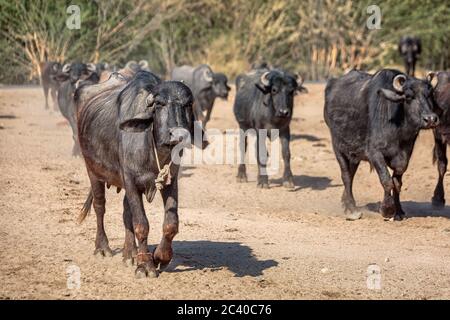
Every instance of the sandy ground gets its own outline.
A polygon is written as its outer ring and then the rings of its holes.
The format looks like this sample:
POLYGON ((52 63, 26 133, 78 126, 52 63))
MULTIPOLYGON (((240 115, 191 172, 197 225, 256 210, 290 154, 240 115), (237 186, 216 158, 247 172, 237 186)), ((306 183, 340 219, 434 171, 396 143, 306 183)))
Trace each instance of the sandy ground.
MULTIPOLYGON (((401 222, 385 222, 376 211, 383 193, 375 173, 370 173, 367 163, 361 166, 355 180, 355 194, 358 204, 364 207, 364 219, 353 222, 344 221, 340 198, 343 188, 337 163, 331 149, 328 131, 322 119, 324 84, 308 84, 311 93, 297 97, 292 128, 292 167, 295 177, 296 189, 288 190, 280 186, 280 174, 271 177, 271 190, 256 189, 256 166, 248 167, 249 183, 239 184, 235 181, 236 165, 203 165, 187 168, 180 182, 180 231, 174 242, 175 256, 167 272, 162 273, 158 279, 134 279, 134 269, 123 265, 121 255, 124 236, 121 203, 123 195, 109 189, 107 196, 106 230, 115 255, 111 258, 95 258, 93 254, 95 233, 95 215, 91 214, 82 225, 76 224, 76 218, 84 200, 89 186, 82 159, 70 157, 72 144, 70 129, 58 113, 43 110, 43 95, 39 87, 3 87, 0 93, 0 299, 176 299, 220 298, 225 299, 364 299, 450 299, 450 207, 440 210, 432 210, 430 201, 437 173, 431 161, 432 132, 423 132, 419 139, 408 171, 405 176, 402 200, 409 219, 401 222), (368 290, 367 271, 373 263, 381 269, 381 290, 368 290), (81 288, 72 290, 67 287, 67 267, 78 265, 81 273, 81 288)), ((163 209, 159 195, 152 204, 146 204, 150 225, 149 242, 153 248, 160 240, 163 209)), ((216 104, 209 128, 235 128, 231 99, 216 104)))

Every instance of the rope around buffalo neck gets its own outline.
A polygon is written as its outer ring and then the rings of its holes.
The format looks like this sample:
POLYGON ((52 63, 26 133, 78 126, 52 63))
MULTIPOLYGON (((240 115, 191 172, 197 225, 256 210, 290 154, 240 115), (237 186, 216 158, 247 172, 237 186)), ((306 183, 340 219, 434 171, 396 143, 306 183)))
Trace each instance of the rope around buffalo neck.
POLYGON ((161 167, 159 159, 157 152, 156 145, 153 133, 153 125, 151 131, 151 133, 153 148, 158 168, 158 175, 156 179, 155 180, 155 185, 158 190, 162 190, 166 185, 170 185, 171 184, 171 180, 170 167, 172 163, 172 160, 161 169, 161 167))

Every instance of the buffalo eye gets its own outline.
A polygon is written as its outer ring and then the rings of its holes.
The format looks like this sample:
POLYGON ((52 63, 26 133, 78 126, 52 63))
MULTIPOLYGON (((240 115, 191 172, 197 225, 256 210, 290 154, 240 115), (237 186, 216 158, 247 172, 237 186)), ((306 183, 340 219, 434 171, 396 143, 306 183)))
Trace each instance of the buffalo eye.
POLYGON ((406 101, 409 102, 410 102, 415 98, 414 95, 408 94, 406 94, 405 97, 406 101))
POLYGON ((158 107, 164 107, 166 104, 165 100, 160 98, 158 95, 155 99, 155 105, 158 107))
POLYGON ((405 90, 405 97, 408 102, 409 102, 414 99, 415 99, 415 95, 413 91, 409 89, 405 90))
POLYGON ((275 88, 272 88, 271 91, 272 94, 277 94, 278 92, 279 91, 275 88))

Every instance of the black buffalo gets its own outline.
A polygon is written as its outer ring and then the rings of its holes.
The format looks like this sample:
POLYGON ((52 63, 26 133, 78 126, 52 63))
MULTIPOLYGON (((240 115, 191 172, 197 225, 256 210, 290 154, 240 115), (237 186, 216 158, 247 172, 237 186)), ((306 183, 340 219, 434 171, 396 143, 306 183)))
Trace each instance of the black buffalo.
POLYGON ((405 36, 400 39, 398 47, 398 52, 402 55, 404 62, 406 74, 414 77, 415 71, 416 63, 421 52, 421 41, 418 37, 405 36))
POLYGON ((195 125, 192 109, 193 97, 189 88, 180 82, 162 81, 155 75, 149 72, 139 71, 130 81, 120 75, 113 74, 108 81, 92 86, 82 86, 77 90, 75 98, 78 110, 78 130, 80 144, 91 185, 91 191, 83 208, 80 220, 84 219, 92 204, 97 216, 97 233, 95 243, 95 254, 112 255, 104 228, 103 221, 105 210, 105 185, 125 189, 123 217, 125 228, 125 242, 123 252, 124 261, 132 262, 137 259, 137 268, 135 272, 137 277, 157 276, 157 267, 164 268, 172 259, 172 241, 178 230, 178 188, 177 173, 180 165, 172 158, 173 148, 193 134, 195 125), (151 202, 158 188, 161 193, 165 210, 162 240, 153 253, 149 252, 147 242, 149 227, 144 208, 142 194, 151 202), (161 175, 165 170, 167 175, 161 175))
POLYGON ((446 152, 447 148, 447 144, 450 144, 450 72, 442 72, 430 73, 428 76, 428 81, 432 82, 436 81, 434 89, 434 99, 436 106, 436 112, 439 116, 440 120, 440 124, 434 130, 434 134, 435 142, 433 154, 433 162, 437 161, 439 177, 432 200, 432 204, 437 207, 443 207, 445 204, 445 196, 443 182, 447 167, 448 162, 446 152))
POLYGON ((106 62, 99 62, 95 64, 96 68, 96 72, 99 76, 103 71, 115 71, 113 66, 111 66, 106 62))
POLYGON ((150 71, 148 63, 146 60, 142 60, 138 62, 134 61, 135 60, 131 60, 127 62, 127 64, 118 72, 125 73, 126 73, 126 76, 131 77, 139 71, 150 71))
POLYGON ((56 77, 61 70, 62 67, 60 63, 56 62, 45 62, 40 64, 41 76, 41 83, 44 91, 45 101, 45 109, 49 109, 48 102, 48 96, 49 90, 51 95, 54 109, 56 111, 58 107, 57 106, 58 103, 57 98, 57 93, 60 85, 60 81, 58 81, 56 77))
POLYGON ((210 119, 213 106, 216 98, 227 99, 230 88, 227 83, 228 79, 223 73, 214 73, 208 65, 201 65, 195 68, 190 66, 185 65, 173 69, 171 78, 174 80, 183 81, 192 90, 194 97, 194 113, 197 120, 202 122, 204 127, 210 119))
POLYGON ((345 211, 349 214, 347 218, 353 220, 361 217, 361 213, 357 210, 352 191, 353 179, 361 160, 368 161, 376 171, 384 190, 384 198, 379 208, 384 218, 401 220, 405 214, 401 206, 399 197, 402 184, 402 177, 407 168, 416 139, 420 129, 432 128, 438 124, 438 117, 433 111, 432 88, 429 82, 410 77, 398 71, 384 69, 373 75, 363 72, 354 70, 337 79, 332 79, 328 81, 325 92, 325 103, 324 118, 330 130, 333 148, 341 170, 341 175, 345 189, 342 197, 342 201, 345 211), (393 170, 393 176, 389 172, 388 167, 393 170))
MULTIPOLYGON (((278 129, 282 147, 282 155, 284 163, 283 185, 287 187, 294 187, 293 177, 290 166, 290 151, 289 147, 290 139, 290 124, 292 117, 295 92, 306 92, 307 90, 302 86, 303 80, 298 76, 279 69, 258 69, 245 74, 239 75, 236 80, 236 86, 237 90, 233 109, 235 117, 242 132, 252 129, 258 131, 262 129, 267 129, 267 137, 271 138, 271 129, 278 129)), ((265 146, 266 137, 261 137, 257 133, 257 151, 258 173, 257 186, 263 188, 269 188, 268 177, 266 170, 267 158, 267 152, 265 146), (259 140, 264 138, 264 142, 259 140)), ((243 160, 247 147, 247 135, 241 136, 241 162, 239 166, 237 178, 238 182, 247 182, 246 167, 243 160)))
POLYGON ((90 63, 88 64, 80 63, 76 62, 76 63, 65 64, 60 72, 58 73, 57 78, 61 83, 58 92, 58 103, 61 113, 68 121, 71 127, 73 136, 74 144, 71 155, 76 156, 80 155, 77 133, 76 116, 76 109, 74 101, 74 94, 76 89, 80 84, 80 82, 84 82, 84 84, 94 84, 99 81, 99 77, 96 71, 96 66, 90 63))
POLYGON ((124 77, 130 79, 139 71, 150 71, 149 68, 148 61, 144 60, 139 61, 139 63, 133 60, 130 60, 124 67, 118 70, 115 70, 118 68, 114 67, 109 67, 109 68, 102 71, 99 75, 100 79, 99 78, 99 82, 103 82, 109 79, 112 73, 117 71, 119 73, 124 77))

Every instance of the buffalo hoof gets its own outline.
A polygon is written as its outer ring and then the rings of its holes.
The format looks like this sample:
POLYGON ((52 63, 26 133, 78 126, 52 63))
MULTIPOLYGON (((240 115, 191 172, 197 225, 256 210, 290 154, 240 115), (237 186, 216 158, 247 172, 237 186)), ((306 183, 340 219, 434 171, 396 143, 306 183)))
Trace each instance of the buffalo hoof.
POLYGON ((153 257, 155 268, 159 268, 160 271, 164 271, 168 266, 172 259, 173 255, 173 253, 172 249, 168 250, 169 251, 164 252, 160 250, 159 245, 153 252, 153 257))
POLYGON ((361 214, 363 213, 359 211, 356 211, 346 214, 346 220, 349 221, 355 221, 361 219, 363 214, 361 214))
POLYGON ((402 213, 398 214, 397 212, 393 218, 394 221, 401 221, 405 219, 405 213, 402 213))
POLYGON ((166 270, 169 264, 170 263, 165 264, 161 263, 159 265, 159 271, 162 272, 166 270))
POLYGON ((137 253, 137 249, 134 247, 129 246, 126 244, 125 244, 122 255, 123 257, 123 263, 127 266, 133 266, 135 262, 135 260, 137 253))
POLYGON ((135 277, 138 279, 142 279, 147 277, 147 273, 144 267, 137 267, 137 269, 135 271, 135 277))
POLYGON ((385 219, 389 219, 393 218, 396 212, 396 210, 393 199, 391 199, 383 202, 380 206, 380 212, 385 219))
POLYGON ((72 151, 72 157, 77 158, 77 157, 81 157, 81 152, 79 151, 72 151))
POLYGON ((112 257, 113 255, 113 253, 111 249, 107 246, 106 247, 100 248, 96 248, 94 251, 94 255, 97 257, 112 257))
POLYGON ((145 264, 147 265, 142 265, 137 267, 135 271, 135 277, 138 279, 142 279, 147 277, 150 278, 156 278, 158 277, 158 273, 156 269, 155 269, 153 265, 145 264))
POLYGON ((294 181, 293 183, 292 179, 286 179, 288 180, 284 180, 282 186, 283 184, 283 187, 291 189, 295 188, 294 181))
POLYGON ((269 189, 269 184, 266 182, 261 182, 257 184, 257 187, 261 189, 269 189))
POLYGON ((237 178, 236 179, 238 183, 244 183, 248 182, 247 176, 244 172, 244 174, 238 174, 237 178))
POLYGON ((123 262, 125 266, 130 267, 134 266, 135 263, 134 258, 123 258, 123 262))
POLYGON ((432 206, 435 208, 439 209, 445 207, 445 199, 441 198, 433 197, 432 200, 432 206))

